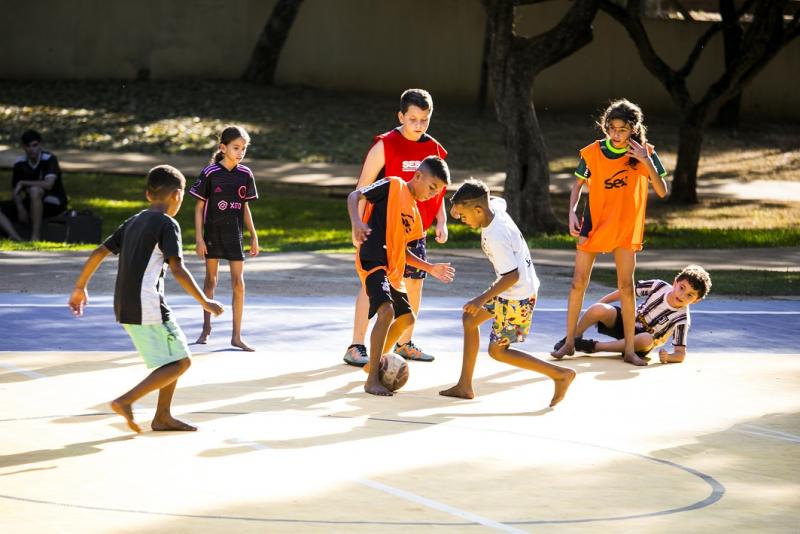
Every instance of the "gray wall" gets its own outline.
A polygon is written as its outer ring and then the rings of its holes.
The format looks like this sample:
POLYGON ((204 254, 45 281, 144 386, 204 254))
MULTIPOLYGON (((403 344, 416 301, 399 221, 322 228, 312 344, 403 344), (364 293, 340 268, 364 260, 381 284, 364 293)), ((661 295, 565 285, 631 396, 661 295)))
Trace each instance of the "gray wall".
MULTIPOLYGON (((134 78, 145 68, 152 79, 204 78, 215 79, 237 78, 245 67, 256 39, 273 6, 275 0, 36 0, 0 0, 0 8, 9 22, 0 35, 0 76, 7 79, 63 79, 134 78)), ((479 0, 305 0, 283 52, 276 78, 281 83, 395 95, 408 86, 426 87, 438 98, 473 101, 477 91, 485 17, 479 0)), ((534 93, 537 106, 560 110, 593 111, 609 97, 625 96, 642 104, 647 112, 673 110, 671 102, 663 87, 645 70, 630 39, 617 23, 601 13, 595 21, 595 37, 591 44, 538 77, 534 93)), ((779 54, 745 92, 743 108, 745 115, 800 120, 800 39, 779 54)), ((677 65, 705 28, 705 24, 649 21, 648 26, 656 49, 677 65)), ((557 21, 566 8, 566 1, 520 8, 518 31, 525 35, 541 32, 557 21)), ((697 94, 719 75, 723 55, 719 40, 713 40, 690 82, 692 90, 697 94)))

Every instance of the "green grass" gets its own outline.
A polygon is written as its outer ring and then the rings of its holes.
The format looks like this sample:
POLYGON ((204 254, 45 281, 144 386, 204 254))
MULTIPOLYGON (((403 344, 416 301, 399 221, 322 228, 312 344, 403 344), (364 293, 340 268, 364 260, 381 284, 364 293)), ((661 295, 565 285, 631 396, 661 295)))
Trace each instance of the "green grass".
MULTIPOLYGON (((779 271, 741 270, 716 270, 710 273, 712 278, 712 286, 711 295, 780 296, 800 296, 800 272, 779 271)), ((678 271, 671 270, 653 270, 636 268, 636 279, 642 280, 653 279, 673 280, 678 271)), ((615 288, 617 283, 615 269, 607 269, 595 268, 592 274, 592 280, 615 288)))

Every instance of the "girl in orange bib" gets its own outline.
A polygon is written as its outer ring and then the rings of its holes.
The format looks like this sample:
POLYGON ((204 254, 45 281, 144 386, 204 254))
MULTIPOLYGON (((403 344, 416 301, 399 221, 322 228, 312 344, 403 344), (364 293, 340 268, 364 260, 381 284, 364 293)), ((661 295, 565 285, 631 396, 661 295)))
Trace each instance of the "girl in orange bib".
POLYGON ((648 144, 642 110, 624 98, 610 103, 597 123, 606 136, 580 150, 581 158, 575 172, 577 179, 570 194, 569 233, 578 238, 574 275, 568 304, 566 337, 556 344, 551 355, 559 359, 574 353, 575 329, 597 253, 613 253, 617 270, 617 280, 621 303, 625 339, 624 360, 635 365, 647 365, 646 361, 636 355, 634 349, 635 304, 633 279, 636 252, 642 249, 648 188, 650 184, 659 197, 666 197, 667 187, 664 178, 667 174, 652 145, 648 144), (578 218, 575 211, 583 186, 588 186, 589 198, 582 222, 578 218))

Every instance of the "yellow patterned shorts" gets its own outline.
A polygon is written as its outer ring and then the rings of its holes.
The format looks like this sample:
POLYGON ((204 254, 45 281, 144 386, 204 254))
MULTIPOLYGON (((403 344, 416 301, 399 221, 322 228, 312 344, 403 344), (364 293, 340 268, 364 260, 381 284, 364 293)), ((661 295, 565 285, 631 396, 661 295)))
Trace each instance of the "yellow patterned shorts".
POLYGON ((536 302, 536 297, 520 300, 510 300, 496 297, 484 305, 485 309, 494 315, 494 320, 490 337, 490 342, 497 343, 512 343, 523 342, 528 334, 532 323, 532 317, 536 302))

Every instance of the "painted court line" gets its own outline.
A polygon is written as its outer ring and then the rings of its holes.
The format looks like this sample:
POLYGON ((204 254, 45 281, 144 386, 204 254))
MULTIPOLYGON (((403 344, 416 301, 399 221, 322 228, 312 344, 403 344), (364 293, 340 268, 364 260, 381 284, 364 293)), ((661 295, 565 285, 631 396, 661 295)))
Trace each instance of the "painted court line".
POLYGON ((735 431, 742 433, 750 434, 795 443, 800 443, 800 436, 756 425, 748 424, 743 424, 735 431))
POLYGON ((46 375, 8 363, 0 362, 0 367, 9 371, 20 374, 29 378, 37 379, 38 378, 45 378, 46 375))

